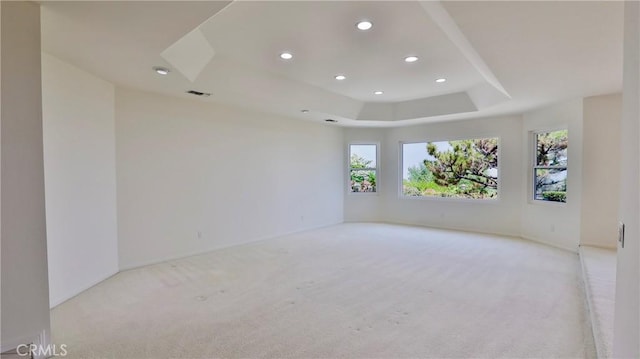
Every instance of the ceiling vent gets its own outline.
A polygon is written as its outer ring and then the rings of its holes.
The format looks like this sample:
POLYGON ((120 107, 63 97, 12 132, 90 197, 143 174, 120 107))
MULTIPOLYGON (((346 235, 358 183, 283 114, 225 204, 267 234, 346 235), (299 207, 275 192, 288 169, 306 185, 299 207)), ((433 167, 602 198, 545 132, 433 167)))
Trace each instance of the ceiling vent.
POLYGON ((190 91, 186 91, 186 93, 191 94, 197 96, 207 97, 211 96, 211 93, 207 93, 193 90, 188 90, 190 91))

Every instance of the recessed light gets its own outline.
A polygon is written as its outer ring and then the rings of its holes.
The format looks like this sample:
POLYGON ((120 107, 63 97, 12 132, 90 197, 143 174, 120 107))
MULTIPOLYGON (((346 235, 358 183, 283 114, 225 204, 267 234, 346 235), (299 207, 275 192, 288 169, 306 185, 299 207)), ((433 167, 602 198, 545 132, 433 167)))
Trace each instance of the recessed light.
POLYGON ((381 91, 375 91, 374 94, 377 95, 381 95, 385 92, 381 91))
POLYGON ((356 27, 360 30, 366 31, 367 30, 371 29, 373 25, 370 21, 368 21, 364 20, 366 21, 361 21, 356 24, 356 27))
POLYGON ((280 54, 280 58, 285 60, 289 60, 293 58, 293 55, 291 53, 287 52, 284 52, 280 54))
POLYGON ((332 123, 336 123, 339 121, 332 119, 326 119, 323 121, 327 122, 332 123))
POLYGON ((304 109, 300 111, 303 113, 307 113, 310 111, 308 109, 304 109))
POLYGON ((166 75, 171 71, 167 68, 158 66, 156 66, 152 69, 158 74, 162 75, 166 75))
POLYGON ((418 57, 414 56, 409 56, 404 59, 404 61, 408 63, 416 62, 418 59, 418 57))
POLYGON ((435 82, 439 83, 443 83, 447 81, 445 78, 438 78, 440 79, 436 79, 435 82))
POLYGON ((341 81, 346 79, 346 76, 342 75, 337 75, 336 74, 335 79, 341 81))

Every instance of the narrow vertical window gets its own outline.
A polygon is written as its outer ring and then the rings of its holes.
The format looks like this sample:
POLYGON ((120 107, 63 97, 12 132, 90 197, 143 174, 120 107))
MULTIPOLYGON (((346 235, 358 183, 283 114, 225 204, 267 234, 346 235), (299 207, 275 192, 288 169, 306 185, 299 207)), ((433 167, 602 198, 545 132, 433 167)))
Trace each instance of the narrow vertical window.
POLYGON ((350 162, 349 166, 350 182, 350 193, 371 193, 377 191, 377 144, 351 144, 349 147, 349 156, 350 162))
POLYGON ((534 200, 550 201, 555 202, 566 202, 567 180, 567 167, 568 129, 555 131, 534 133, 535 150, 535 155, 533 172, 534 194, 534 200))

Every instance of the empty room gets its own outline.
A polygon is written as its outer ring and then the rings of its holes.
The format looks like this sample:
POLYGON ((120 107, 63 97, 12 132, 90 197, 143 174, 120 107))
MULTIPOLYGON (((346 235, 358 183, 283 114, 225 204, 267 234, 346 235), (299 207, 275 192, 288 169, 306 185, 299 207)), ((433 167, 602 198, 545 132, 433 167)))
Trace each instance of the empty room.
POLYGON ((640 358, 640 160, 640 1, 244 1, 0 1, 1 354, 8 358, 640 358))

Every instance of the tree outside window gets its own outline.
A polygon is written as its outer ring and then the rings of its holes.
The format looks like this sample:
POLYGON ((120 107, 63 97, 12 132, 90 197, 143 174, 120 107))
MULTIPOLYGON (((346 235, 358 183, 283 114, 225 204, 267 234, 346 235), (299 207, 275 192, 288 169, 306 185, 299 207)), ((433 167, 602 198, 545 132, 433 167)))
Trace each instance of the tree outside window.
POLYGON ((537 200, 557 202, 566 202, 567 181, 567 166, 568 130, 564 129, 550 132, 540 132, 534 133, 535 145, 535 155, 533 172, 534 194, 534 199, 537 200))
POLYGON ((498 138, 482 138, 476 139, 430 142, 406 143, 402 145, 402 160, 403 164, 402 185, 402 195, 413 197, 439 197, 473 199, 494 199, 498 197, 498 138))
POLYGON ((350 192, 355 193, 369 193, 376 192, 377 184, 377 145, 373 144, 351 144, 349 148, 350 165, 349 169, 350 175, 350 192))

